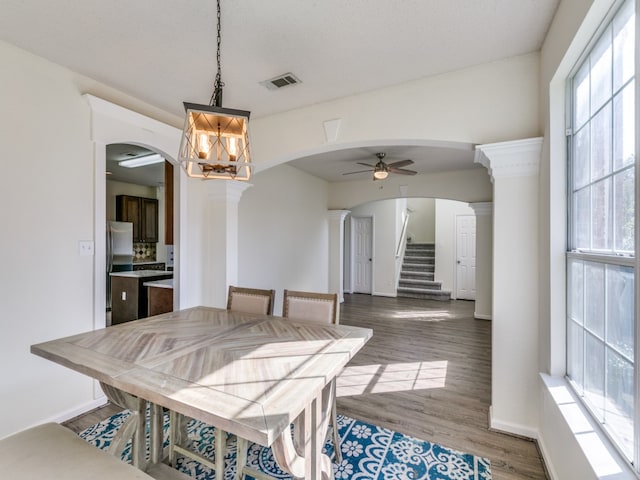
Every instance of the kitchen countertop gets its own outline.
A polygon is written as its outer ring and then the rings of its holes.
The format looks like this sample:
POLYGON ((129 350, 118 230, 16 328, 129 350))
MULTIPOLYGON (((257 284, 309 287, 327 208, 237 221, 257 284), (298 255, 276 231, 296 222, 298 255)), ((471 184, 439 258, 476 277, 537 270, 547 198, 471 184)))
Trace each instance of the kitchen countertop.
POLYGON ((158 280, 146 282, 143 283, 143 286, 150 287, 164 288, 169 289, 173 289, 173 279, 166 279, 162 280, 158 280))
POLYGON ((163 276, 171 274, 172 276, 173 271, 148 270, 147 270, 137 270, 139 271, 134 271, 114 272, 110 273, 110 276, 114 276, 130 278, 144 278, 158 276, 163 276))

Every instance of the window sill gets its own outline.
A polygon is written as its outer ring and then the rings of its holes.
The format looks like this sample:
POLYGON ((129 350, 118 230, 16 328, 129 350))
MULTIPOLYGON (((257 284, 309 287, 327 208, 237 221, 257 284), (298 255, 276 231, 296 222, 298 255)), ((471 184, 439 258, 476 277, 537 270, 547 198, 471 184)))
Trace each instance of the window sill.
POLYGON ((591 417, 563 377, 556 377, 541 373, 543 398, 542 403, 543 407, 539 443, 552 479, 575 478, 587 478, 613 480, 637 480, 638 478, 628 463, 622 458, 595 421, 591 417))

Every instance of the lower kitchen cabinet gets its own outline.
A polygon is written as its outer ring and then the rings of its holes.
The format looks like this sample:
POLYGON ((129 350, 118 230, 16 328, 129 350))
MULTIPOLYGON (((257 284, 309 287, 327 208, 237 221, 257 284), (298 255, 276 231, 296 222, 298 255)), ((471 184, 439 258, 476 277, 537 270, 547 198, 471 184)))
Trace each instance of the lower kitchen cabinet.
POLYGON ((143 318, 150 316, 148 309, 148 294, 147 287, 142 285, 146 282, 157 280, 169 279, 173 278, 173 272, 165 272, 146 270, 141 271, 117 272, 111 274, 112 300, 111 325, 114 325, 143 318))
POLYGON ((173 280, 154 280, 143 284, 146 289, 147 287, 148 299, 148 316, 152 316, 174 311, 173 310, 173 280))

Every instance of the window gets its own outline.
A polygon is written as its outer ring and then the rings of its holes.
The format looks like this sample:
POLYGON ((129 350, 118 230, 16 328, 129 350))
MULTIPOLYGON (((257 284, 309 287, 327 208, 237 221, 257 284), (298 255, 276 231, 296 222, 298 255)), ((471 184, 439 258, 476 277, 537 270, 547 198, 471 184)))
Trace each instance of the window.
POLYGON ((610 19, 575 70, 570 82, 571 106, 568 119, 569 169, 568 195, 570 207, 567 264, 567 373, 571 383, 586 405, 622 453, 638 467, 640 463, 634 452, 639 450, 635 432, 640 403, 634 392, 634 383, 640 376, 635 366, 635 227, 636 109, 636 83, 635 0, 626 0, 610 19))

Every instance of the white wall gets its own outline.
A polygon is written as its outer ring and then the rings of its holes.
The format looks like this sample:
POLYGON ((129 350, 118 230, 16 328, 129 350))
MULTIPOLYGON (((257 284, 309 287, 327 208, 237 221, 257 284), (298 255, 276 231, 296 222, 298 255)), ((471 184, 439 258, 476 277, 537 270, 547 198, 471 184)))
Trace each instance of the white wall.
POLYGON ((411 243, 435 243, 435 198, 411 198, 407 200, 407 208, 411 211, 408 224, 408 234, 411 238, 411 243))
POLYGON ((455 300, 456 290, 456 219, 457 215, 475 215, 474 211, 465 203, 456 201, 440 199, 435 199, 435 217, 436 221, 435 236, 435 263, 434 280, 442 283, 442 289, 450 291, 455 300))
POLYGON ((274 313, 281 314, 283 289, 328 292, 328 236, 327 183, 288 165, 282 165, 252 176, 250 182, 254 185, 243 193, 239 206, 239 285, 246 287, 276 289, 274 313))
MULTIPOLYGON (((434 140, 479 144, 538 135, 538 77, 539 59, 537 54, 529 54, 427 78, 282 113, 252 120, 252 145, 256 162, 272 165, 298 158, 302 152, 316 152, 339 149, 346 145, 369 141, 384 145, 385 141, 434 140), (329 145, 325 144, 324 121, 342 119, 336 142, 329 145)), ((408 196, 451 198, 447 195, 409 192, 408 196)), ((467 201, 484 201, 485 199, 463 199, 467 201)))
POLYGON ((373 217, 373 250, 372 273, 373 286, 372 295, 396 297, 396 263, 395 254, 399 234, 397 226, 399 222, 397 204, 397 200, 387 200, 368 203, 351 209, 351 217, 368 216, 373 217))
POLYGON ((0 62, 4 71, 0 78, 0 139, 3 172, 0 176, 0 218, 5 226, 0 237, 0 250, 4 252, 2 283, 0 290, 0 353, 0 396, 3 408, 0 414, 0 437, 91 401, 93 383, 86 377, 30 354, 30 345, 57 337, 89 330, 93 328, 93 257, 78 255, 78 240, 93 240, 93 186, 94 178, 91 146, 89 140, 89 113, 86 103, 76 90, 65 71, 0 42, 0 62), (30 128, 39 121, 37 142, 30 128))

